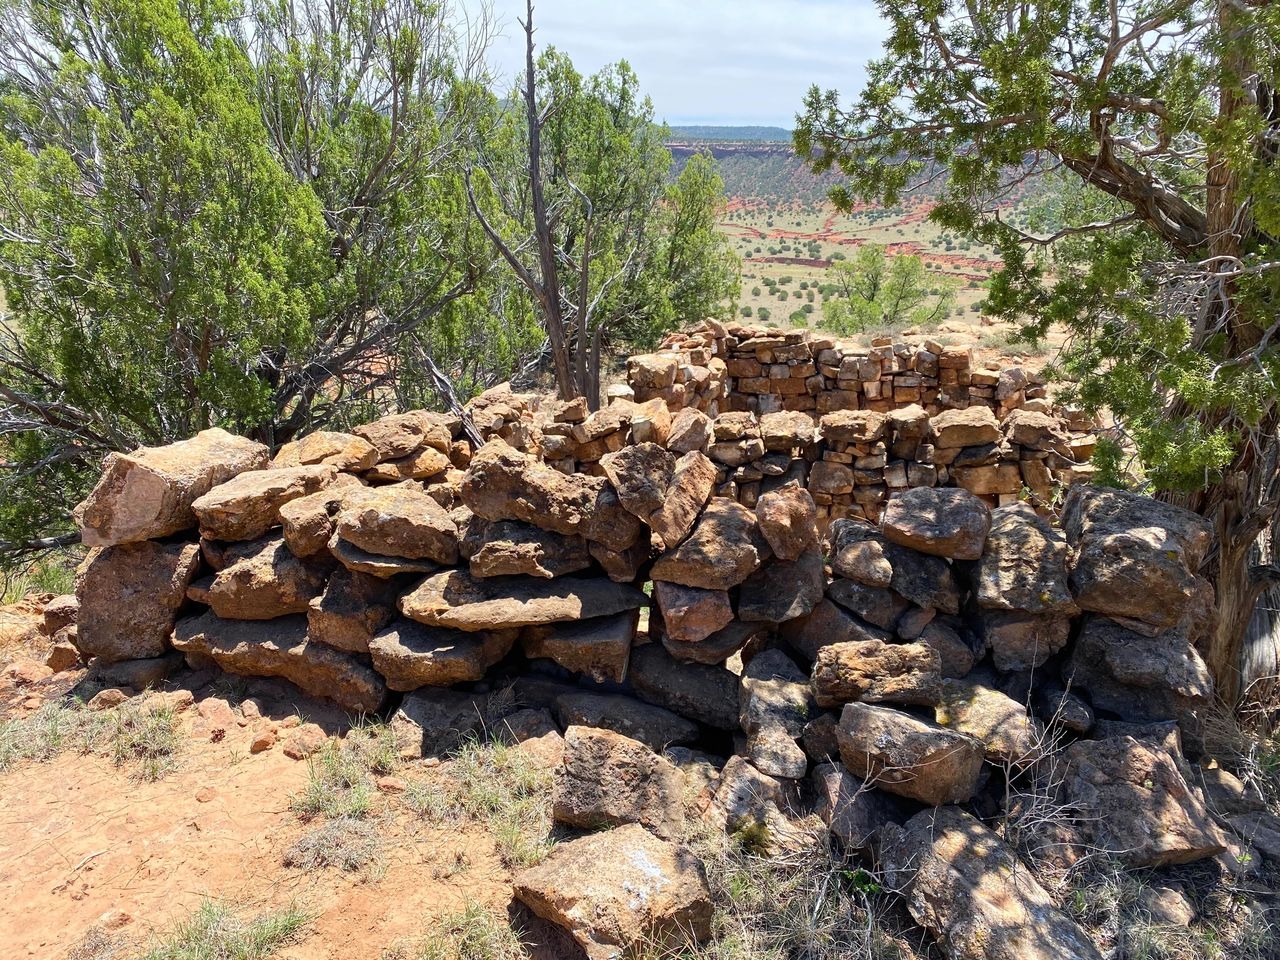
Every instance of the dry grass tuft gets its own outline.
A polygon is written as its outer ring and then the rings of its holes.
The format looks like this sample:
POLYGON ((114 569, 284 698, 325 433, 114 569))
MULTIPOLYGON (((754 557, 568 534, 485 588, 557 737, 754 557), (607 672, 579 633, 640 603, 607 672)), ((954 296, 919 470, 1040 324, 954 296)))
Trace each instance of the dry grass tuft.
POLYGON ((140 960, 264 960, 286 944, 296 939, 303 929, 314 919, 314 915, 295 906, 261 914, 247 919, 231 906, 206 899, 189 918, 176 924, 170 932, 161 936, 140 960))
POLYGON ((416 960, 525 960, 529 956, 518 932, 513 930, 505 916, 500 916, 476 904, 472 904, 463 911, 444 917, 433 931, 426 936, 411 955, 416 960))
POLYGON ((381 837, 375 825, 369 821, 348 817, 339 817, 307 832, 285 852, 283 863, 306 871, 335 867, 347 872, 376 872, 376 868, 382 863, 383 845, 381 837))
POLYGON ((22 762, 46 762, 66 751, 107 756, 118 766, 127 767, 134 778, 149 781, 161 779, 174 769, 182 746, 182 735, 178 717, 168 708, 145 710, 129 702, 111 710, 92 712, 77 702, 48 702, 31 715, 0 722, 0 773, 22 762))

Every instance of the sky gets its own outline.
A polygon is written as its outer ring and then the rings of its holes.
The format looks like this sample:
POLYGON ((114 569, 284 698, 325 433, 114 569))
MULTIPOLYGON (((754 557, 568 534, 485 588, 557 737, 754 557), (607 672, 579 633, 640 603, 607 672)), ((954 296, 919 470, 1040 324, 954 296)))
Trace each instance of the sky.
MULTIPOLYGON (((839 89, 847 102, 861 89, 866 61, 879 55, 885 28, 871 0, 537 0, 534 13, 535 41, 539 46, 552 45, 567 53, 584 75, 620 59, 628 60, 639 77, 641 88, 652 98, 658 118, 670 124, 767 125, 790 129, 810 85, 839 89)), ((490 46, 490 63, 509 82, 523 66, 523 34, 515 19, 524 17, 525 0, 492 0, 493 12, 502 32, 490 46)))

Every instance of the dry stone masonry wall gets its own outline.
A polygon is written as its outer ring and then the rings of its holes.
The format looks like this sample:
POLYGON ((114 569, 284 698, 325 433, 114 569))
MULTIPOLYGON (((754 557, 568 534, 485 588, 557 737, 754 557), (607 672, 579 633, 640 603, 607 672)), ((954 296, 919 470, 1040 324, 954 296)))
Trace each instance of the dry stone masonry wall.
POLYGON ((78 616, 58 628, 86 660, 134 663, 134 675, 157 679, 182 665, 286 679, 355 713, 384 712, 412 755, 445 752, 489 722, 559 743, 555 819, 576 828, 624 827, 570 841, 516 882, 517 893, 535 910, 569 928, 592 956, 617 956, 619 931, 658 925, 704 934, 710 918, 701 871, 676 844, 675 811, 690 779, 701 784, 700 816, 780 852, 828 829, 850 853, 873 852, 914 912, 954 956, 1093 957, 1098 954, 984 822, 1008 815, 1048 752, 1054 751, 1055 844, 1064 859, 1099 848, 1140 867, 1218 858, 1234 869, 1249 861, 1249 846, 1210 813, 1212 793, 1236 787, 1196 766, 1213 689, 1198 648, 1212 623, 1213 589, 1199 574, 1212 534, 1195 514, 1126 492, 1069 484, 1059 517, 1014 495, 1040 468, 1063 483, 1080 475, 1081 441, 1030 380, 972 371, 966 354, 883 345, 864 357, 811 337, 706 327, 663 352, 631 361, 631 392, 600 411, 498 389, 476 399, 466 411, 486 442, 474 450, 458 417, 419 410, 386 417, 347 433, 317 432, 277 451, 214 428, 178 444, 108 457, 102 480, 77 512, 90 552, 77 578, 78 616), (596 887, 579 865, 621 870, 639 853, 669 868, 680 895, 648 917, 596 887), (967 857, 979 848, 1005 869, 981 874, 967 857), (595 914, 571 905, 595 896, 595 914), (964 904, 960 919, 936 904, 964 904))

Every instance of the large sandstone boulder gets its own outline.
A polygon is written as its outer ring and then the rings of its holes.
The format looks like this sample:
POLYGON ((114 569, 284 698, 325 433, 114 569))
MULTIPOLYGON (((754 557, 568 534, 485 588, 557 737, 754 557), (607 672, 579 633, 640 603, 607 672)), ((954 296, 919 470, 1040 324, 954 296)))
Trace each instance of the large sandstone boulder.
POLYGON ((683 776, 677 768, 643 743, 610 730, 573 725, 565 730, 563 764, 557 771, 553 795, 553 817, 558 822, 585 829, 598 829, 636 823, 643 825, 656 835, 670 840, 679 836, 683 820, 683 776))
POLYGON ((1020 671, 1036 669, 1065 647, 1070 637, 1072 622, 1068 617, 1039 615, 1015 611, 979 609, 976 618, 976 624, 987 647, 991 652, 994 665, 1001 671, 1020 671))
POLYGON ((738 608, 738 615, 743 621, 780 623, 807 616, 822 599, 826 580, 821 554, 816 547, 812 547, 794 561, 772 561, 748 577, 742 585, 738 608))
POLYGON ((600 694, 585 692, 566 692, 555 698, 553 707, 557 720, 565 727, 576 725, 609 729, 645 744, 654 750, 662 750, 669 746, 696 742, 700 732, 697 724, 669 710, 621 694, 600 694))
POLYGON ((415 560, 423 559, 446 565, 458 562, 458 530, 449 513, 414 480, 384 487, 369 488, 346 498, 336 520, 336 536, 366 553, 415 560))
POLYGON ((314 432, 296 441, 292 441, 283 445, 272 460, 272 467, 278 468, 322 464, 330 465, 341 471, 361 472, 374 466, 378 460, 378 451, 369 441, 353 434, 321 430, 314 432))
POLYGON ((703 412, 691 407, 686 407, 678 412, 674 417, 666 446, 670 450, 678 454, 683 454, 696 451, 705 453, 711 441, 712 435, 711 419, 703 412))
POLYGON ((446 454, 450 451, 453 434, 449 428, 450 416, 423 410, 415 410, 400 414, 393 414, 354 428, 353 433, 368 442, 376 449, 378 462, 403 458, 425 447, 430 447, 446 454))
POLYGON ((305 617, 292 616, 270 621, 223 620, 211 612, 178 621, 173 634, 173 646, 187 655, 211 659, 225 672, 247 676, 278 677, 290 681, 310 695, 330 699, 343 708, 358 713, 376 713, 386 697, 386 686, 381 676, 350 654, 307 640, 305 617))
POLYGON ((583 674, 598 682, 622 682, 626 676, 631 649, 636 637, 639 615, 639 610, 626 610, 616 615, 526 628, 521 633, 521 644, 525 655, 531 658, 546 658, 573 672, 583 674))
POLYGON ((652 578, 710 590, 726 590, 741 583, 762 564, 769 554, 769 548, 757 525, 754 512, 736 502, 725 498, 714 498, 706 508, 688 538, 658 559, 652 569, 652 578))
POLYGON ((368 574, 350 571, 340 567, 331 574, 321 594, 310 601, 307 611, 309 639, 349 652, 367 653, 373 636, 392 620, 396 612, 395 604, 399 590, 396 584, 368 574))
POLYGON ((1226 839, 1182 774, 1176 761, 1162 745, 1128 735, 1101 740, 1076 742, 1064 753, 1067 766, 1062 782, 1062 799, 1074 812, 1074 827, 1082 844, 1093 851, 1107 852, 1136 867, 1186 863, 1219 855, 1226 847, 1226 839))
POLYGON ((607 616, 646 606, 649 600, 643 592, 631 586, 595 578, 561 577, 551 580, 521 577, 494 579, 475 579, 463 570, 448 570, 430 576, 399 600, 400 611, 406 616, 425 624, 469 631, 514 628, 607 616))
POLYGON ((513 648, 518 632, 514 629, 498 629, 474 632, 429 627, 414 621, 396 620, 369 641, 369 651, 375 669, 385 678, 390 690, 409 691, 425 686, 445 686, 482 679, 489 668, 502 659, 513 648))
POLYGON ((756 503, 756 516, 762 533, 776 557, 785 561, 796 560, 818 542, 815 504, 809 492, 801 486, 788 485, 763 494, 756 503))
POLYGON ((696 663, 683 663, 674 659, 660 645, 650 644, 633 650, 629 677, 638 696, 649 702, 718 729, 730 731, 738 729, 739 719, 738 692, 738 678, 730 671, 721 667, 696 663))
POLYGON ((247 471, 216 487, 194 501, 192 507, 199 521, 201 536, 209 540, 232 541, 256 540, 280 522, 280 507, 293 500, 315 493, 333 483, 337 475, 336 468, 326 465, 305 466, 247 471))
POLYGON ((544 863, 523 872, 514 879, 515 896, 539 916, 568 930, 591 960, 618 960, 639 945, 678 948, 680 944, 700 941, 709 936, 713 910, 703 865, 687 848, 660 839, 636 823, 558 844, 544 863))
POLYGON ((886 826, 880 848, 887 888, 904 896, 912 918, 933 935, 949 960, 1101 960, 1102 956, 1089 935, 1064 913, 1013 852, 996 834, 968 813, 952 806, 917 813, 904 827, 886 826))
POLYGON ((986 609, 1011 610, 1049 616, 1068 617, 1075 615, 1078 611, 1068 586, 1068 547, 1063 533, 1025 504, 1015 504, 994 509, 985 551, 974 568, 973 577, 977 603, 986 609))
POLYGON ((842 762, 851 773, 879 789, 933 806, 968 801, 976 792, 984 758, 984 747, 979 740, 890 708, 861 703, 849 703, 843 708, 836 732, 842 762))
POLYGON ((102 477, 87 498, 75 508, 75 519, 86 547, 100 547, 164 537, 196 526, 197 519, 190 505, 210 490, 245 471, 262 469, 268 463, 268 449, 263 445, 213 427, 186 441, 155 448, 144 447, 127 454, 110 453, 104 462, 102 477))
POLYGON ((1038 760, 1049 746, 1043 725, 1030 713, 1028 705, 1019 703, 993 687, 973 679, 943 680, 941 700, 935 711, 935 718, 939 724, 976 738, 984 744, 987 760, 1016 770, 1024 768, 1038 760))
POLYGON ((76 594, 79 607, 75 643, 84 657, 97 657, 108 662, 159 657, 167 650, 176 615, 199 564, 201 553, 197 544, 141 542, 91 550, 77 573, 76 594))
POLYGON ((624 508, 647 524, 651 515, 661 508, 674 473, 675 456, 656 443, 648 442, 631 445, 601 457, 599 463, 615 489, 624 508))
POLYGON ((666 636, 681 642, 694 643, 705 639, 733 622, 734 616, 728 593, 723 590, 709 590, 681 585, 657 579, 653 586, 653 596, 661 615, 666 636))
POLYGON ((187 592, 191 598, 209 605, 216 615, 224 619, 251 620, 267 620, 296 613, 306 613, 312 601, 324 592, 329 573, 329 565, 300 559, 289 551, 282 538, 278 536, 255 544, 252 552, 247 551, 208 580, 196 581, 187 592))
POLYGON ((946 410, 931 418, 930 427, 934 444, 938 449, 953 449, 997 443, 1001 440, 998 421, 990 408, 984 405, 976 405, 963 409, 946 410))
POLYGON ((813 668, 812 685, 815 700, 820 707, 836 707, 853 701, 898 703, 931 706, 938 703, 942 694, 941 662, 938 652, 929 646, 917 643, 885 643, 879 640, 866 640, 831 644, 820 649, 813 668))
POLYGON ((507 576, 520 574, 550 578, 587 569, 593 562, 586 542, 582 537, 561 535, 516 521, 487 521, 473 517, 464 531, 460 546, 462 556, 468 560, 470 573, 475 577, 507 576))
POLYGON ((1069 581, 1079 608, 1109 616, 1134 630, 1153 636, 1177 626, 1198 602, 1204 582, 1196 575, 1213 539, 1208 521, 1187 510, 1122 491, 1073 486, 1064 505, 1063 524, 1069 541, 1076 551, 1069 581))
POLYGON ((984 502, 968 491, 956 488, 915 487, 890 498, 885 506, 881 520, 881 529, 890 541, 926 554, 961 560, 976 560, 981 556, 991 521, 990 510, 984 502))

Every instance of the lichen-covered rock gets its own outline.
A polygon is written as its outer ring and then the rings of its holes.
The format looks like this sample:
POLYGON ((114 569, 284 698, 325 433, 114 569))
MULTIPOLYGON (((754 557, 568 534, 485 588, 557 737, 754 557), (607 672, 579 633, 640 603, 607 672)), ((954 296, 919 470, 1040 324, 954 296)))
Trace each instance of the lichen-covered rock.
POLYGON ((332 484, 337 477, 337 470, 328 464, 247 471, 213 488, 192 503, 192 508, 198 518, 201 536, 210 540, 233 541, 257 540, 280 521, 280 507, 291 501, 316 492, 332 484))
POLYGON ((407 691, 426 686, 445 686, 483 679, 487 670, 505 656, 514 645, 518 632, 514 629, 497 629, 479 632, 434 628, 412 621, 396 620, 375 635, 369 643, 369 651, 375 668, 385 679, 391 690, 407 691))
POLYGON ((607 580, 566 576, 550 580, 520 577, 493 579, 475 579, 463 570, 448 570, 430 576, 399 600, 400 611, 406 616, 425 624, 469 631, 514 628, 612 615, 647 605, 649 599, 637 588, 607 580))
POLYGON ((156 448, 144 447, 127 454, 110 453, 104 462, 102 477, 87 498, 75 508, 75 519, 86 547, 102 547, 163 537, 196 527, 198 521, 190 505, 218 484, 223 484, 242 472, 261 469, 268 463, 268 449, 263 445, 213 427, 188 440, 156 448))
POLYGON ((674 473, 675 456, 656 443, 638 443, 600 457, 600 465, 616 491, 624 508, 647 524, 651 515, 661 508, 674 473))
POLYGON ((890 541, 926 554, 960 560, 975 560, 981 557, 991 521, 990 510, 984 502, 968 491, 956 488, 916 487, 892 497, 886 503, 881 520, 881 529, 890 541))
POLYGON ((747 753, 757 769, 770 776, 797 779, 804 776, 808 767, 807 757, 798 743, 813 708, 807 677, 782 651, 774 649, 761 652, 745 666, 740 683, 739 706, 741 727, 747 738, 747 753))
POLYGON ((271 465, 275 468, 280 468, 319 464, 331 465, 340 471, 361 472, 374 466, 378 460, 378 450, 367 440, 353 434, 323 430, 314 432, 298 440, 284 444, 273 459, 271 465))
POLYGON ((368 488, 345 500, 336 520, 336 534, 344 541, 368 553, 414 560, 426 560, 447 565, 458 562, 458 530, 448 512, 414 480, 384 487, 368 488))
POLYGON ((833 572, 837 575, 873 587, 888 587, 904 598, 922 608, 930 608, 954 615, 960 612, 960 591, 950 564, 945 559, 917 551, 889 540, 882 531, 865 523, 854 521, 836 521, 831 530, 833 572))
POLYGON ((350 654, 307 640, 305 617, 291 616, 269 621, 223 620, 211 612, 178 621, 173 634, 173 646, 186 655, 210 659, 226 672, 247 676, 277 677, 288 680, 310 695, 330 699, 345 709, 361 713, 375 713, 385 700, 386 686, 381 676, 350 654))
POLYGON ((562 726, 578 725, 612 730, 645 744, 655 750, 662 750, 671 745, 694 743, 700 734, 698 725, 672 711, 621 694, 598 694, 586 692, 566 692, 555 698, 553 706, 556 717, 562 726))
POLYGON ((75 643, 84 657, 97 657, 108 662, 157 657, 166 652, 177 612, 200 562, 200 548, 195 544, 143 542, 91 550, 78 571, 76 587, 78 614, 75 643))
POLYGON ((703 866, 688 849, 658 838, 637 823, 558 844, 544 862, 519 874, 514 881, 515 896, 539 916, 568 930, 591 960, 618 960, 640 944, 678 948, 682 943, 701 941, 710 935, 713 908, 703 866))
POLYGON ((367 653, 373 636, 395 617, 395 603, 399 590, 397 585, 372 575, 351 571, 340 567, 331 574, 321 594, 310 601, 307 611, 309 639, 349 652, 367 653))
POLYGON ((879 640, 866 640, 831 644, 820 649, 813 668, 812 685, 815 700, 820 707, 837 707, 852 701, 896 703, 933 706, 938 703, 942 694, 941 661, 936 650, 919 643, 885 643, 879 640))
POLYGON ((1079 612, 1068 586, 1068 549, 1065 536, 1026 504, 1015 504, 994 509, 984 553, 974 568, 973 581, 977 603, 984 608, 1021 611, 1041 615, 1068 617, 1079 612))
POLYGON ((933 806, 950 803, 961 803, 971 799, 976 791, 983 764, 984 748, 980 741, 891 708, 862 703, 849 703, 843 708, 836 732, 842 762, 851 773, 879 789, 933 806))
POLYGON ((938 723, 983 741, 988 761, 1017 770, 1024 768, 1041 758, 1048 746, 1042 724, 1029 712, 1028 705, 1019 703, 1000 691, 976 680, 948 680, 943 681, 941 702, 936 706, 935 717, 938 723))
POLYGON ((788 485, 762 495, 756 503, 756 516, 762 533, 776 557, 785 561, 796 560, 817 543, 816 507, 808 490, 796 485, 788 485))
POLYGON ((690 643, 701 641, 725 627, 735 619, 728 592, 721 590, 709 590, 681 585, 661 580, 654 580, 653 595, 661 616, 666 635, 674 640, 690 643))
POLYGON ((741 583, 762 564, 769 554, 769 548, 757 525, 754 512, 736 502, 723 498, 714 498, 706 508, 688 538, 658 559, 652 569, 652 578, 710 590, 726 590, 741 583))
POLYGON ((1056 906, 1055 901, 1001 839, 971 815, 953 806, 919 812, 901 828, 886 826, 880 848, 887 888, 904 896, 912 918, 934 936, 950 960, 1099 960, 1102 956, 1090 936, 1056 906))
POLYGON ((1079 741, 1066 749, 1066 771, 1062 781, 1062 798, 1074 811, 1073 825, 1083 846, 1095 851, 1104 851, 1135 867, 1187 863, 1216 856, 1226 848, 1226 839, 1196 793, 1189 787, 1173 757, 1159 744, 1128 735, 1093 741, 1079 741))
POLYGON ((333 534, 336 516, 348 498, 359 496, 364 487, 359 479, 349 474, 339 474, 335 481, 320 491, 290 501, 279 508, 278 514, 285 543, 296 556, 306 558, 320 553, 326 549, 333 534))
POLYGON ((701 816, 704 822, 730 834, 748 837, 757 852, 765 856, 811 853, 814 833, 809 824, 797 823, 790 815, 794 792, 777 779, 761 772, 744 757, 736 754, 726 762, 710 792, 710 796, 701 816))
POLYGON ((453 438, 448 416, 423 410, 415 410, 400 414, 393 414, 354 428, 353 433, 367 441, 377 450, 378 462, 393 460, 407 456, 424 447, 431 447, 445 454, 449 452, 453 438))
POLYGON ((487 521, 474 517, 464 531, 460 546, 462 556, 468 560, 470 573, 476 577, 508 576, 521 574, 550 578, 587 569, 592 562, 587 543, 582 537, 561 535, 516 521, 487 521))
POLYGON ((611 730, 572 725, 565 730, 563 762, 557 771, 552 800, 552 815, 557 822, 592 830, 634 823, 641 824, 659 837, 672 839, 678 836, 683 822, 683 776, 677 768, 643 743, 611 730))
POLYGON ((526 656, 533 658, 546 658, 573 672, 583 674, 599 682, 607 681, 622 682, 625 678, 631 649, 636 637, 639 610, 628 610, 612 616, 524 628, 521 635, 521 644, 526 656))

